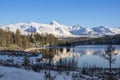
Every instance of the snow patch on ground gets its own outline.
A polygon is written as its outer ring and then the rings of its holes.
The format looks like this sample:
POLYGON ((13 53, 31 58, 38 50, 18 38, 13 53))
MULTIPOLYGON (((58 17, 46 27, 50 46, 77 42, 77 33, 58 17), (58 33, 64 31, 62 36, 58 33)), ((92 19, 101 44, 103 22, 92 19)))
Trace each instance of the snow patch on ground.
MULTIPOLYGON (((44 77, 44 71, 42 71, 39 73, 31 71, 29 71, 22 69, 8 67, 4 67, 0 66, 0 80, 45 80, 44 77)), ((72 76, 68 76, 64 74, 64 73, 60 75, 56 72, 55 71, 51 71, 51 74, 52 76, 56 75, 56 76, 55 80, 72 80, 71 77, 72 76)))

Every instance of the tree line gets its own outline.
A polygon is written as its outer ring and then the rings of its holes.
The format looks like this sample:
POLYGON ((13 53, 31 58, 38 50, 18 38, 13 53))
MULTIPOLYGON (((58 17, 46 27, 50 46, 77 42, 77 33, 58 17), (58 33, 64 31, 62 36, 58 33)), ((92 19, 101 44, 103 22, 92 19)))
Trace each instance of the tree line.
POLYGON ((100 37, 94 37, 96 38, 92 37, 94 38, 86 37, 74 37, 76 38, 72 37, 61 39, 64 41, 60 44, 58 45, 63 46, 71 46, 84 45, 111 45, 109 44, 114 45, 119 45, 120 43, 120 34, 116 34, 118 35, 112 35, 100 37))
POLYGON ((6 47, 12 49, 23 49, 31 47, 42 46, 48 45, 51 46, 56 45, 58 40, 55 36, 51 34, 46 34, 48 33, 44 34, 34 33, 29 33, 26 35, 21 34, 20 30, 18 28, 15 33, 10 31, 8 27, 6 30, 0 29, 0 47, 6 47))

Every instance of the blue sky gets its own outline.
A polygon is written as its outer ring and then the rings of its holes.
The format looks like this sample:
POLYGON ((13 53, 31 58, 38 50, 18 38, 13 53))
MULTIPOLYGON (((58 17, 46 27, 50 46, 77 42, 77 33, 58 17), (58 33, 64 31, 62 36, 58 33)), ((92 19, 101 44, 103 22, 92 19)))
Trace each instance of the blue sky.
POLYGON ((120 0, 0 0, 0 24, 7 24, 20 22, 24 22, 33 21, 41 23, 48 23, 52 20, 55 20, 61 24, 68 25, 80 24, 81 26, 88 27, 93 27, 101 25, 108 26, 116 27, 120 27, 120 0))

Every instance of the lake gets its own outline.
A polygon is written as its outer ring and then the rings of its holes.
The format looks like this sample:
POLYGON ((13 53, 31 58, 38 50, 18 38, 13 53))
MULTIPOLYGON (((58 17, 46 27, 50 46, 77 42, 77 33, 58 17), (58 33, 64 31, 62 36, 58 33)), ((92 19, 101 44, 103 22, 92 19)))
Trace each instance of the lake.
MULTIPOLYGON (((73 57, 74 55, 74 59, 75 57, 78 61, 78 63, 79 67, 83 67, 84 65, 93 66, 107 68, 109 67, 108 59, 107 61, 103 56, 104 52, 105 54, 104 50, 106 49, 106 45, 83 45, 81 46, 77 46, 69 48, 66 48, 54 49, 54 51, 50 50, 53 52, 51 53, 55 52, 56 52, 55 56, 53 57, 53 61, 55 62, 60 61, 58 60, 62 58, 62 59, 66 58, 69 59, 73 57)), ((114 52, 119 53, 115 56, 116 60, 114 64, 112 64, 113 69, 114 68, 120 68, 120 45, 114 45, 116 50, 116 51, 114 52)), ((48 52, 50 53, 52 52, 48 52)))

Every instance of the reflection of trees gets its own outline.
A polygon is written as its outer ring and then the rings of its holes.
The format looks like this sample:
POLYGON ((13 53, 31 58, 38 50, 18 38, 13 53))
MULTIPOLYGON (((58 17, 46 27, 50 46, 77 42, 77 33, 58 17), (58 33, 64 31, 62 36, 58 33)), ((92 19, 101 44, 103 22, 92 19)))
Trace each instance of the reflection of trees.
MULTIPOLYGON (((104 50, 102 49, 98 50, 100 49, 95 50, 97 49, 83 49, 83 50, 76 48, 73 49, 71 48, 66 49, 68 48, 60 48, 56 49, 50 48, 52 49, 41 49, 39 52, 43 54, 43 58, 48 61, 49 58, 52 63, 53 65, 53 63, 59 61, 62 57, 62 59, 69 58, 74 57, 72 56, 77 56, 79 58, 83 56, 88 56, 89 58, 89 55, 101 57, 99 58, 103 58, 104 54, 104 50)), ((120 50, 117 50, 115 51, 120 53, 120 50)))
POLYGON ((76 58, 80 57, 80 54, 78 53, 71 52, 73 51, 69 48, 63 48, 58 50, 58 54, 56 54, 53 58, 54 62, 56 62, 62 59, 66 59, 65 58, 69 59, 75 57, 76 58))
POLYGON ((57 54, 54 55, 53 59, 54 61, 58 61, 60 58, 64 58, 66 55, 67 53, 68 55, 68 50, 65 48, 61 48, 57 50, 57 54))
POLYGON ((47 58, 45 59, 49 58, 53 58, 55 54, 57 54, 58 51, 55 49, 50 49, 52 48, 48 49, 40 49, 39 52, 43 54, 43 58, 47 58))
POLYGON ((72 56, 74 57, 67 59, 69 58, 61 58, 56 62, 56 66, 59 68, 65 68, 67 70, 73 70, 77 68, 78 66, 78 58, 75 57, 77 56, 72 56))
POLYGON ((70 50, 70 48, 67 48, 67 54, 70 50))
POLYGON ((61 48, 58 50, 62 53, 63 52, 63 48, 61 48))
MULTIPOLYGON (((90 49, 86 49, 82 50, 76 49, 64 48, 54 49, 50 48, 52 49, 43 49, 39 52, 43 53, 43 58, 47 58, 46 59, 50 57, 51 57, 53 61, 56 61, 60 59, 61 58, 68 58, 73 56, 74 55, 81 57, 85 55, 86 56, 93 55, 94 56, 98 56, 102 58, 103 58, 104 54, 104 50, 100 50, 90 49)), ((118 50, 117 51, 118 53, 118 50)))

